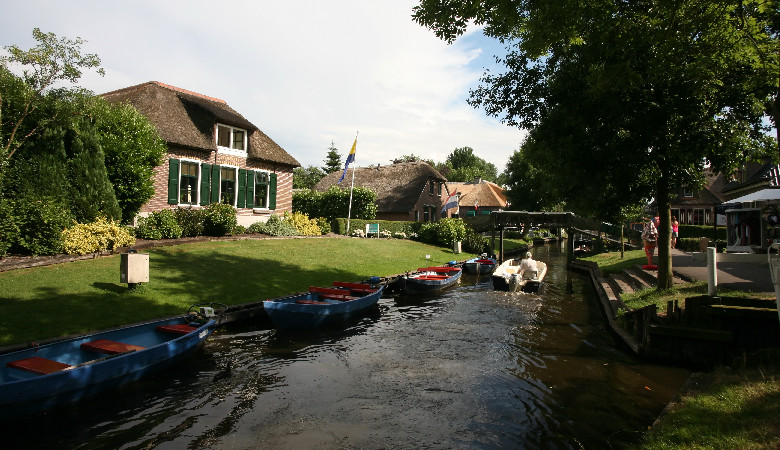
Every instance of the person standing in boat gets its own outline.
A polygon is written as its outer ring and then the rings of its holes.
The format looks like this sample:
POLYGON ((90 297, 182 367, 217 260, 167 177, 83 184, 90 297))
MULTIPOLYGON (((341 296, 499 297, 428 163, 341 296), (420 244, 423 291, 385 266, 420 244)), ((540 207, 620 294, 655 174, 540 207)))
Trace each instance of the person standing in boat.
POLYGON ((538 271, 538 269, 536 261, 532 259, 532 252, 527 252, 524 259, 522 259, 519 268, 519 273, 525 270, 538 271))
POLYGON ((653 257, 656 245, 657 237, 658 233, 653 219, 647 219, 643 229, 642 236, 642 240, 644 244, 644 249, 647 257, 648 265, 653 265, 653 257))

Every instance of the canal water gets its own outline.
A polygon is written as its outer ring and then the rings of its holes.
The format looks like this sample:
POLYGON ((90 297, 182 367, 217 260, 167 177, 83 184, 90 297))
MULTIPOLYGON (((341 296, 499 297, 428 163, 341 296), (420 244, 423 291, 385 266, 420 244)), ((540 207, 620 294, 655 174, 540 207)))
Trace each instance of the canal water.
POLYGON ((77 405, 20 423, 2 425, 4 448, 162 449, 203 448, 226 449, 283 448, 297 449, 386 448, 619 448, 636 441, 681 387, 688 375, 686 370, 641 363, 622 351, 606 330, 588 278, 566 270, 565 254, 557 246, 535 249, 535 257, 549 263, 545 287, 540 294, 493 292, 489 277, 462 276, 459 286, 429 297, 382 298, 376 310, 342 328, 308 332, 279 332, 266 323, 220 329, 195 356, 158 375, 77 405))

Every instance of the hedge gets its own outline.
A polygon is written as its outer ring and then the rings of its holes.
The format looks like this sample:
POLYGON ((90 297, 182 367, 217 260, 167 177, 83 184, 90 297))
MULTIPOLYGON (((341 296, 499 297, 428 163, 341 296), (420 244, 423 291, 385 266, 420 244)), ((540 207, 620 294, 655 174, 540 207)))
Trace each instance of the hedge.
MULTIPOLYGON (((679 227, 679 238, 695 238, 706 237, 712 240, 713 232, 713 225, 680 225, 679 227)), ((724 241, 727 239, 726 227, 720 225, 717 229, 716 239, 724 241)))
MULTIPOLYGON (((357 229, 365 230, 367 224, 379 224, 379 230, 387 230, 392 233, 401 232, 408 234, 418 232, 423 222, 398 221, 378 220, 354 219, 350 219, 350 232, 357 229)), ((336 218, 332 223, 332 231, 337 234, 345 235, 347 226, 347 218, 336 218)))

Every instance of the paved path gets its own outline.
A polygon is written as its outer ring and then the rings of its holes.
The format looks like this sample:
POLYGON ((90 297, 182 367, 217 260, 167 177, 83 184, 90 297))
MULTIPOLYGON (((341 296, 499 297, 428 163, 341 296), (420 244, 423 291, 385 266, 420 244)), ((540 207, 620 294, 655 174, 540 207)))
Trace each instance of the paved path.
MULTIPOLYGON (((718 262, 717 278, 718 286, 741 291, 748 291, 756 293, 769 293, 773 298, 775 290, 772 281, 768 263, 734 263, 718 262)), ((673 271, 685 278, 696 280, 707 281, 707 261, 700 262, 694 261, 691 254, 672 248, 672 261, 673 271)))

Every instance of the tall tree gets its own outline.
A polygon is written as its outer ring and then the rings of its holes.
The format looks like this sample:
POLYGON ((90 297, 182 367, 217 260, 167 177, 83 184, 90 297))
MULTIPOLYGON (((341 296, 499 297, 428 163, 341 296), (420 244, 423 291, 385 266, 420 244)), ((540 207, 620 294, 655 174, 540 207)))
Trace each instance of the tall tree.
POLYGON ((100 60, 96 54, 82 54, 81 47, 86 41, 78 37, 73 40, 65 38, 58 39, 54 33, 42 33, 39 28, 34 28, 32 34, 39 43, 36 47, 26 51, 12 45, 4 47, 10 56, 0 57, 0 65, 7 70, 9 64, 18 64, 24 66, 22 79, 29 89, 24 92, 23 101, 18 110, 12 110, 9 116, 3 109, 3 96, 7 94, 0 90, 0 163, 0 179, 6 163, 28 138, 41 130, 46 125, 47 120, 40 119, 31 124, 26 120, 36 109, 42 100, 43 92, 63 80, 74 84, 81 77, 83 68, 95 68, 99 74, 104 75, 103 69, 99 68, 100 60))
POLYGON ((329 146, 328 151, 325 161, 324 159, 325 165, 321 169, 327 174, 329 174, 343 169, 342 162, 340 154, 332 142, 330 148, 329 146))
POLYGON ((485 74, 482 86, 471 92, 470 103, 509 123, 530 129, 533 143, 528 149, 540 169, 561 175, 558 181, 567 187, 558 192, 588 210, 598 210, 600 216, 617 216, 623 208, 654 196, 660 211, 659 289, 671 287, 670 224, 670 200, 673 189, 698 182, 705 161, 727 173, 748 159, 761 155, 768 145, 777 148, 777 141, 767 139, 765 119, 770 114, 777 100, 779 69, 777 0, 644 0, 640 1, 582 0, 547 2, 492 0, 458 3, 441 0, 422 0, 414 13, 416 21, 432 28, 441 37, 451 42, 472 22, 484 26, 485 33, 511 45, 511 51, 502 61, 507 71, 500 75, 485 74))
POLYGON ((444 164, 449 167, 447 178, 451 181, 461 181, 465 182, 480 178, 490 181, 495 181, 497 177, 497 169, 494 164, 488 162, 482 158, 475 155, 474 150, 470 147, 461 147, 453 150, 448 156, 444 164))
POLYGON ((326 174, 318 167, 311 165, 305 168, 301 167, 297 167, 293 169, 293 189, 312 189, 326 174))

